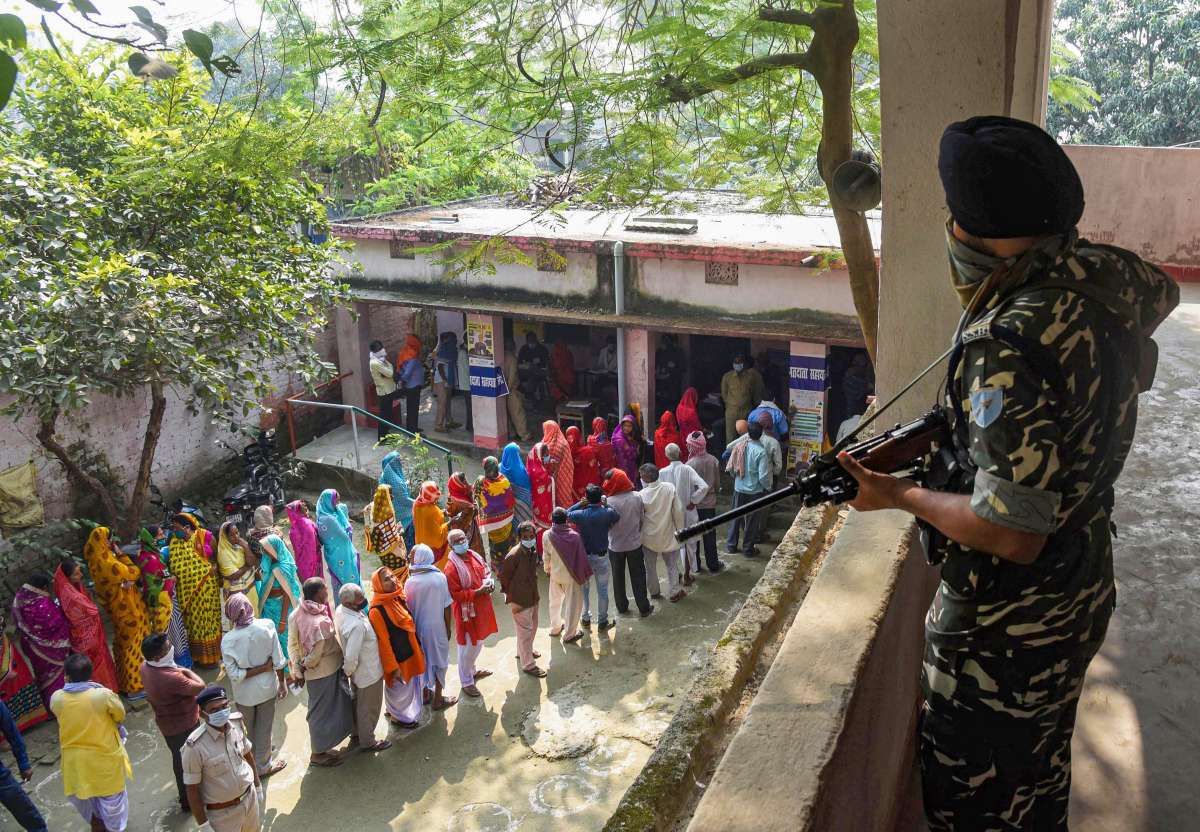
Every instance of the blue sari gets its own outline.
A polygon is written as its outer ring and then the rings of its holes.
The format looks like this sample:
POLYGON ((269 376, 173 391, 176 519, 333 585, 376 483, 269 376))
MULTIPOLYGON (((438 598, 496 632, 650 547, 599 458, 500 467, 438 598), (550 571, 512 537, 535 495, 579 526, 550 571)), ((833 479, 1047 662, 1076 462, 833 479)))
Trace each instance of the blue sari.
POLYGON ((413 499, 410 492, 399 453, 394 451, 387 454, 382 461, 382 472, 378 482, 382 485, 387 485, 391 488, 392 501, 397 520, 403 529, 406 544, 409 549, 414 545, 413 516, 413 499))
POLYGON ((287 621, 291 603, 287 593, 279 585, 281 577, 274 572, 280 572, 292 595, 298 602, 302 597, 297 568, 292 554, 283 540, 276 532, 260 539, 260 566, 264 577, 255 585, 261 606, 258 616, 274 622, 285 660, 288 656, 287 635, 287 621), (271 587, 268 593, 268 583, 271 587))
POLYGON ((533 520, 532 499, 532 484, 519 447, 516 442, 510 442, 503 448, 499 469, 512 486, 515 499, 514 508, 514 519, 516 524, 533 520))
POLYGON ((316 521, 318 536, 322 544, 325 562, 332 579, 331 597, 336 598, 341 585, 348 583, 362 584, 360 575, 359 556, 353 545, 352 532, 348 509, 343 503, 337 502, 337 490, 327 488, 319 497, 316 508, 316 521))

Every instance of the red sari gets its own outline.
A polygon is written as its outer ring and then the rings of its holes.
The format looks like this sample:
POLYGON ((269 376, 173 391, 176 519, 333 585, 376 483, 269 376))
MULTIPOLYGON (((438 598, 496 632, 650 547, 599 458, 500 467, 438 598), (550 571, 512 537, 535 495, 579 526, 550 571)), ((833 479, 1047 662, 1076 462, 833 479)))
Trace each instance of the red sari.
MULTIPOLYGON (((677 406, 674 414, 677 420, 679 435, 685 438, 689 436, 694 432, 703 430, 698 413, 698 393, 694 387, 690 387, 685 390, 681 399, 677 406)), ((682 455, 681 460, 686 461, 689 455, 685 446, 681 444, 682 455)))
POLYGON ((573 426, 568 428, 565 435, 571 448, 574 469, 573 480, 574 493, 577 499, 581 499, 585 496, 586 487, 591 484, 599 485, 602 480, 600 469, 595 452, 591 447, 583 442, 582 435, 577 427, 573 426))
POLYGON ((601 417, 596 417, 592 423, 592 432, 587 441, 595 456, 601 477, 610 470, 617 467, 616 453, 610 440, 606 420, 601 417))
POLYGON ((660 470, 668 466, 669 462, 664 451, 668 444, 676 444, 681 449, 681 459, 685 459, 684 447, 675 418, 671 411, 664 411, 660 419, 659 428, 655 431, 653 444, 655 463, 660 470))
POLYGON ((118 688, 116 669, 96 603, 91 598, 86 589, 74 586, 59 566, 54 575, 54 590, 71 628, 70 642, 73 650, 88 657, 93 665, 92 680, 97 682, 114 691, 118 688))
POLYGON ((576 378, 573 356, 563 343, 556 343, 552 352, 550 371, 550 394, 559 403, 565 402, 574 394, 576 378))
POLYGON ((543 530, 551 527, 554 504, 552 489, 552 478, 543 463, 542 457, 545 452, 544 443, 537 443, 533 447, 527 457, 526 468, 531 484, 531 504, 535 523, 543 530))

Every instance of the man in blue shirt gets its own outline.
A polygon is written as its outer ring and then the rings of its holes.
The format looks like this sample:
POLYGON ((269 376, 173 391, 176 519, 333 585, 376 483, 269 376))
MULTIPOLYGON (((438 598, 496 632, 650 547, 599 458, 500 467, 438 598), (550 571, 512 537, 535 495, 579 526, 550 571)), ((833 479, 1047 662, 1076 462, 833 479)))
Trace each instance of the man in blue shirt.
POLYGON ((772 401, 764 400, 750 412, 747 419, 751 424, 755 422, 764 423, 760 417, 765 413, 769 417, 771 424, 770 429, 776 439, 782 442, 786 441, 789 433, 789 428, 787 414, 772 401))
POLYGON ((425 380, 425 369, 420 351, 421 347, 419 339, 410 335, 408 343, 398 359, 398 370, 397 388, 403 397, 405 405, 405 427, 410 433, 418 432, 418 416, 421 393, 425 380))
MULTIPOLYGON (((5 764, 0 761, 0 802, 10 811, 22 828, 31 832, 47 832, 48 828, 44 819, 30 798, 5 764)), ((0 699, 0 728, 15 757, 22 781, 28 782, 32 777, 32 770, 23 739, 6 704, 0 699)))
MULTIPOLYGON (((585 499, 568 512, 568 521, 576 526, 583 540, 589 563, 593 571, 595 581, 599 615, 598 630, 604 631, 615 627, 615 622, 608 619, 610 567, 608 555, 608 531, 620 518, 619 513, 603 504, 603 492, 600 486, 590 483, 585 490, 585 499)), ((582 623, 584 627, 591 627, 590 589, 591 581, 582 588, 584 601, 582 623)))
MULTIPOLYGON (((765 495, 771 488, 772 472, 768 453, 762 442, 763 426, 756 422, 750 422, 747 437, 731 455, 728 470, 735 476, 733 506, 738 507, 765 495)), ((742 546, 742 554, 747 557, 755 556, 757 543, 759 539, 764 515, 760 510, 745 518, 742 546)), ((734 526, 727 542, 730 553, 736 551, 738 527, 734 526)))

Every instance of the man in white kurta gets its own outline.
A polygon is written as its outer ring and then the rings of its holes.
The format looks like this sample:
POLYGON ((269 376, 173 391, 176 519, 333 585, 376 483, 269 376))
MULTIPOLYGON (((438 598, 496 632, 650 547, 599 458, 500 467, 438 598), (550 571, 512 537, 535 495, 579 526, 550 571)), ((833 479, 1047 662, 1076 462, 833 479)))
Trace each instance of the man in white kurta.
MULTIPOLYGON (((709 491, 709 485, 697 471, 681 462, 681 450, 676 443, 667 444, 664 452, 669 462, 667 466, 659 470, 659 480, 673 485, 684 510, 684 525, 689 526, 699 521, 697 506, 709 491)), ((692 576, 692 565, 687 556, 686 546, 679 545, 678 551, 684 576, 683 583, 690 586, 695 580, 692 576)))
POLYGON ((342 649, 344 658, 343 671, 351 682, 355 708, 355 733, 360 748, 367 751, 382 751, 392 746, 387 739, 375 740, 375 733, 382 707, 384 692, 383 667, 379 652, 378 639, 364 611, 368 602, 362 589, 358 584, 348 583, 339 587, 339 605, 333 613, 337 640, 342 649))
POLYGON ((679 582, 679 544, 674 535, 684 525, 684 508, 672 483, 660 480, 658 469, 651 462, 640 466, 639 473, 644 486, 638 493, 642 500, 644 508, 642 535, 642 542, 647 574, 647 589, 652 598, 662 598, 657 568, 660 558, 666 567, 670 600, 674 602, 686 596, 679 582))

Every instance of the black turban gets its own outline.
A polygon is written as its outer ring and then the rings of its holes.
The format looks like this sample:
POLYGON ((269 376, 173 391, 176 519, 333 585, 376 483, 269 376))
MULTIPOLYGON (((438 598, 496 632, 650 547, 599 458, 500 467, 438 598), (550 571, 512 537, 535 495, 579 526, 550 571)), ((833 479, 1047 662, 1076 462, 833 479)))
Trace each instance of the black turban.
POLYGON ((1075 227, 1083 213, 1084 197, 1081 181, 1071 161, 1053 138, 1035 124, 1000 116, 981 116, 948 125, 941 139, 938 166, 950 213, 959 226, 972 235, 984 238, 1013 238, 1066 232, 1075 227))

